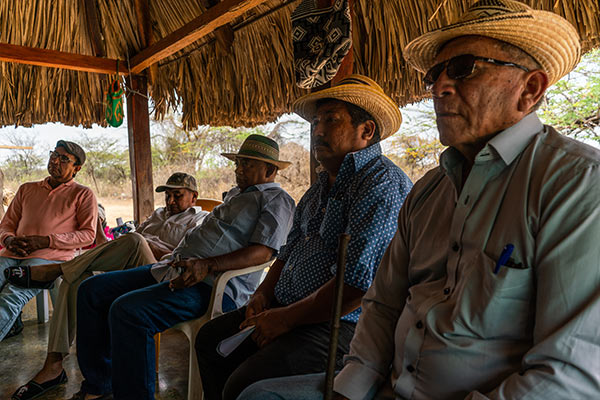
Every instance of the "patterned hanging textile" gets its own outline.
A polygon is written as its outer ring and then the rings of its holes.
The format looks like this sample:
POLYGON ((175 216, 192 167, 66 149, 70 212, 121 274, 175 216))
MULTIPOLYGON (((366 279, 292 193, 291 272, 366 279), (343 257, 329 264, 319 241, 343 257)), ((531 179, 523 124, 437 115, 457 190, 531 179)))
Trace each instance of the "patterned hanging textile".
POLYGON ((296 84, 301 88, 308 89, 320 86, 330 81, 336 74, 344 58, 352 46, 351 19, 350 9, 348 0, 336 0, 330 8, 317 9, 317 0, 303 0, 291 15, 294 56, 294 66, 296 78, 296 84))
POLYGON ((114 127, 118 127, 122 125, 124 116, 123 107, 123 91, 120 85, 118 70, 118 60, 117 63, 117 77, 113 80, 108 89, 106 96, 106 106, 105 117, 108 124, 114 127))

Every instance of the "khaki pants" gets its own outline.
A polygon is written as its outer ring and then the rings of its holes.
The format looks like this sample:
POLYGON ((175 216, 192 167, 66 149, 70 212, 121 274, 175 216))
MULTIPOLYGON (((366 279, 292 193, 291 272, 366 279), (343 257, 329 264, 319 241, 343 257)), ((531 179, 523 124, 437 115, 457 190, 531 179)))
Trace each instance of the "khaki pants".
POLYGON ((69 261, 62 263, 61 268, 63 272, 63 280, 59 288, 58 296, 50 323, 48 346, 48 352, 55 352, 67 355, 75 337, 76 327, 76 317, 77 291, 81 282, 92 275, 92 271, 116 271, 153 263, 157 262, 145 239, 138 233, 129 233, 113 241, 108 242, 94 248, 69 261))

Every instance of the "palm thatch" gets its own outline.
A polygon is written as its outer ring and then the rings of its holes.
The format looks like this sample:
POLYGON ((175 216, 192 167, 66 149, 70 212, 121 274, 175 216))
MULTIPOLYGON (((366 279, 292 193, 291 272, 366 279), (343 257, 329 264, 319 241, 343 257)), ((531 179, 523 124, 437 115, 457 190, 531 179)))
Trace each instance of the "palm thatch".
MULTIPOLYGON (((213 33, 160 62, 150 90, 155 118, 160 118, 172 109, 180 109, 187 129, 206 124, 215 125, 251 126, 273 120, 290 109, 292 101, 305 92, 294 86, 289 15, 299 0, 270 0, 231 23, 235 38, 231 49, 223 49, 213 33)), ((401 105, 421 99, 425 94, 418 73, 407 67, 402 58, 402 49, 412 38, 454 20, 473 1, 467 0, 354 0, 354 31, 355 71, 371 76, 401 105)), ((0 63, 0 125, 26 125, 59 121, 69 125, 103 124, 103 94, 110 78, 105 75, 15 64, 0 63)), ((89 55, 94 54, 81 2, 73 0, 36 0, 26 1, 0 0, 0 42, 89 55)), ((133 0, 96 0, 107 57, 126 60, 142 50, 134 7, 133 0)), ((585 52, 600 45, 600 6, 597 0, 527 0, 532 7, 556 12, 577 26, 585 52)), ((149 0, 151 24, 156 40, 166 36, 205 11, 203 0, 149 0)))

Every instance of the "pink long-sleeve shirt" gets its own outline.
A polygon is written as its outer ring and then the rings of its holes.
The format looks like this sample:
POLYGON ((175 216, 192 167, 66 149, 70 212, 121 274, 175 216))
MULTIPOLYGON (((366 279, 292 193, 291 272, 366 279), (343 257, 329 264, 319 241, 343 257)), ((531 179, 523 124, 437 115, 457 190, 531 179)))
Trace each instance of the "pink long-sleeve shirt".
POLYGON ((94 242, 98 212, 97 201, 92 190, 71 180, 52 189, 48 182, 49 177, 42 181, 26 183, 20 186, 4 217, 0 223, 0 242, 3 246, 5 239, 10 236, 41 235, 50 237, 50 248, 40 249, 24 257, 19 256, 5 248, 0 251, 0 256, 15 258, 39 258, 51 260, 65 261, 73 258, 75 249, 89 245, 94 242))

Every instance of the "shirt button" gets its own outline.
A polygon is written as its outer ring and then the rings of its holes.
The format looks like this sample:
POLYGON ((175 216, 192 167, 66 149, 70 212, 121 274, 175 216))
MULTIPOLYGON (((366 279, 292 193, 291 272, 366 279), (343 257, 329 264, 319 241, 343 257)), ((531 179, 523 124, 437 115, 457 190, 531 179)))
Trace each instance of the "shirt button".
POLYGON ((422 329, 423 328, 423 324, 422 321, 418 321, 416 325, 416 326, 418 329, 422 329))
POLYGON ((458 243, 455 242, 452 247, 452 250, 456 252, 458 252, 460 248, 458 244, 458 243))
POLYGON ((309 241, 310 237, 308 236, 306 236, 305 239, 305 241, 309 241))
POLYGON ((326 208, 323 208, 321 210, 324 214, 326 210, 326 208))
POLYGON ((415 371, 415 368, 411 365, 409 365, 406 367, 409 372, 411 373, 415 371))
POLYGON ((447 295, 450 293, 450 288, 446 287, 448 288, 444 288, 443 292, 446 296, 447 295))

